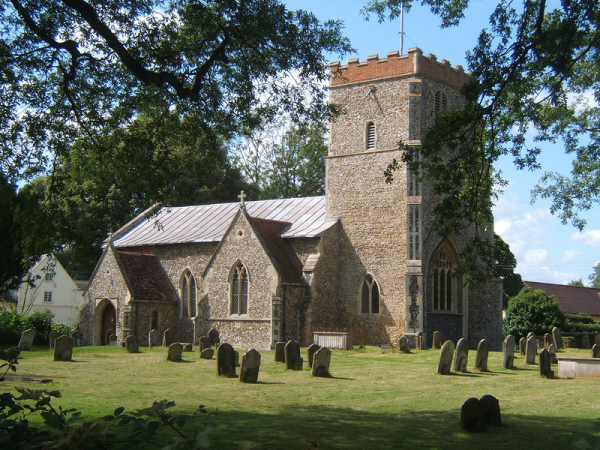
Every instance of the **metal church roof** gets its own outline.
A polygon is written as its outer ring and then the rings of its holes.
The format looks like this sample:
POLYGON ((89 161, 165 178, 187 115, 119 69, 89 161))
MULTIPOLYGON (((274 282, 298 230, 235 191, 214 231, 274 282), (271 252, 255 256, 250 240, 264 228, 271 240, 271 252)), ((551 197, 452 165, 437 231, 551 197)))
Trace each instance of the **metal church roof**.
MULTIPOLYGON (((219 242, 225 233, 240 205, 238 202, 180 207, 161 207, 157 213, 149 216, 146 211, 114 234, 112 244, 117 248, 153 245, 212 242, 219 242)), ((280 236, 283 238, 315 237, 332 226, 337 221, 325 218, 325 196, 315 197, 253 201, 245 202, 246 211, 252 217, 279 221, 290 222, 292 226, 280 236)))

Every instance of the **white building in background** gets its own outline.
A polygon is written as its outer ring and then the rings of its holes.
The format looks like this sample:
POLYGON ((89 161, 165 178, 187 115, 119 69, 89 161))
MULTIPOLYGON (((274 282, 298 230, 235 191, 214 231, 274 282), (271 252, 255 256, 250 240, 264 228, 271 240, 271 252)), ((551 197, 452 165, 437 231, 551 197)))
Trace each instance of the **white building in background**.
POLYGON ((17 292, 18 312, 23 311, 23 305, 25 305, 24 313, 29 314, 38 310, 49 309, 54 315, 53 322, 71 325, 78 323, 80 310, 84 302, 84 293, 88 282, 74 281, 58 260, 51 255, 44 255, 30 270, 27 276, 32 281, 33 285, 26 283, 20 285, 17 292))

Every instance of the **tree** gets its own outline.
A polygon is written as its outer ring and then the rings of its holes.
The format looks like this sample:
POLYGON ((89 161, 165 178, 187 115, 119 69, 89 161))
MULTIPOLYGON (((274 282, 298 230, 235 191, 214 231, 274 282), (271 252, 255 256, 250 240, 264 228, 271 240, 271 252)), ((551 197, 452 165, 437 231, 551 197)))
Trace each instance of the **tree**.
POLYGON ((600 263, 595 266, 594 267, 594 272, 587 278, 589 279, 591 283, 591 287, 595 288, 600 289, 600 263))
POLYGON ((562 328, 565 322, 565 318, 564 314, 560 309, 556 300, 553 296, 549 296, 543 291, 538 289, 526 288, 509 300, 503 325, 503 330, 505 334, 512 334, 517 339, 527 336, 528 332, 533 332, 537 335, 542 335, 551 331, 553 327, 562 328))
POLYGON ((514 270, 516 268, 517 262, 516 258, 510 249, 509 245, 498 235, 494 233, 494 258, 496 262, 494 273, 494 276, 502 279, 505 299, 512 297, 518 294, 522 287, 522 280, 520 275, 515 273, 514 270))
MULTIPOLYGON (((581 229, 586 221, 579 215, 600 201, 600 110, 592 99, 600 99, 600 43, 598 25, 597 3, 584 0, 565 1, 551 7, 545 0, 524 0, 519 7, 513 2, 500 1, 490 19, 490 26, 481 32, 476 47, 467 54, 468 65, 473 74, 472 81, 463 88, 464 108, 438 115, 433 126, 427 132, 419 148, 404 146, 403 161, 422 178, 430 179, 439 199, 436 209, 439 218, 438 229, 442 234, 458 232, 466 220, 484 228, 491 220, 490 203, 506 182, 493 166, 502 155, 511 155, 517 168, 535 169, 540 167, 537 157, 542 151, 541 144, 562 141, 565 151, 574 158, 570 177, 547 171, 532 196, 552 199, 551 212, 581 229), (534 136, 532 146, 527 136, 534 136)), ((420 4, 427 5, 442 18, 442 27, 457 25, 465 14, 469 0, 422 0, 420 4)), ((414 2, 395 0, 371 0, 363 12, 368 16, 373 13, 381 20, 398 17, 402 5, 409 9, 414 2)), ((388 176, 399 167, 397 160, 390 165, 388 176)), ((485 246, 478 245, 479 254, 485 254, 485 246)))
POLYGON ((584 284, 582 278, 578 278, 580 279, 571 280, 568 284, 570 286, 577 286, 584 287, 584 284))

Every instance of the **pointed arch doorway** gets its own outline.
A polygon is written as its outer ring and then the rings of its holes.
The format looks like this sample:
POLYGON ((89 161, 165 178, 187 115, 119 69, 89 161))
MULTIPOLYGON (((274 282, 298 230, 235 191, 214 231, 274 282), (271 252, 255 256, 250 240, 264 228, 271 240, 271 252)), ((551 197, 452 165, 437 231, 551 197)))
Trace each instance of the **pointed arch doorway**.
POLYGON ((114 307, 111 302, 107 302, 102 313, 101 330, 101 335, 100 337, 101 341, 101 345, 107 345, 109 344, 107 336, 108 331, 112 330, 113 334, 116 334, 116 312, 114 307))

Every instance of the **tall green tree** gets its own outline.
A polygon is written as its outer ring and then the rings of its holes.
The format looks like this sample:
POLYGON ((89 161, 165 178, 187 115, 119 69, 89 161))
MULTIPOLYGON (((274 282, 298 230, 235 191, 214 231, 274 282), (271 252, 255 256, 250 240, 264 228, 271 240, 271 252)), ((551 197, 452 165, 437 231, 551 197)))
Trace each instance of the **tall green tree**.
POLYGON ((577 286, 584 287, 584 284, 582 278, 578 278, 580 279, 571 280, 568 284, 570 286, 577 286))
POLYGON ((537 335, 542 335, 551 332, 553 327, 563 328, 566 319, 564 313, 560 309, 557 301, 554 296, 549 296, 543 291, 538 289, 526 288, 517 295, 509 300, 505 318, 503 324, 503 330, 505 334, 513 334, 517 340, 522 337, 527 336, 528 332, 533 332, 537 335))
POLYGON ((594 272, 587 278, 589 279, 591 283, 591 287, 595 288, 600 289, 600 263, 595 266, 594 267, 594 272))

